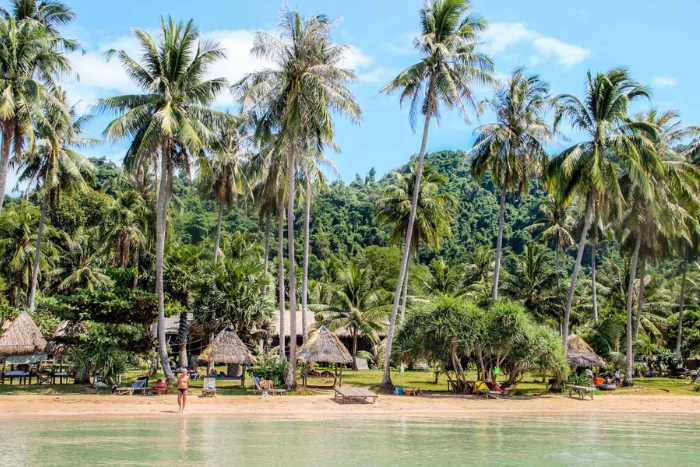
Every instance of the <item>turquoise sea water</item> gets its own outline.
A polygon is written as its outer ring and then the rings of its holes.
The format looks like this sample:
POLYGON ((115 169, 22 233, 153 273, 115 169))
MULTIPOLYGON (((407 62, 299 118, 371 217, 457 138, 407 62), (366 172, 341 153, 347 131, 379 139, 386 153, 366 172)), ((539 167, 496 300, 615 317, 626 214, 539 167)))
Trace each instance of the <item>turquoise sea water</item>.
POLYGON ((492 415, 471 419, 414 419, 272 420, 236 419, 232 417, 205 418, 193 416, 151 419, 72 419, 3 421, 0 430, 0 463, 5 466, 64 466, 117 465, 140 466, 289 466, 450 466, 473 465, 483 467, 495 465, 532 466, 587 465, 692 465, 700 450, 700 418, 632 416, 548 417, 521 417, 492 415))

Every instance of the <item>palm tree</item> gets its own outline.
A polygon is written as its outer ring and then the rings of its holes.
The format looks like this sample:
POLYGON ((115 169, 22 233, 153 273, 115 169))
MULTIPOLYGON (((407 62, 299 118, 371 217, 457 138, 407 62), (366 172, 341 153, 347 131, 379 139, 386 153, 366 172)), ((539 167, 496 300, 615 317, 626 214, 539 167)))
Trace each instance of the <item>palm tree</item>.
POLYGON ((0 8, 0 14, 7 19, 12 18, 18 23, 26 20, 30 20, 34 21, 46 29, 47 33, 57 40, 55 47, 70 52, 78 50, 79 46, 77 41, 61 37, 58 27, 67 25, 77 18, 76 13, 69 8, 66 4, 56 0, 10 0, 11 7, 10 11, 0 8))
POLYGON ((631 102, 642 97, 649 98, 649 91, 631 78, 626 69, 614 69, 606 73, 588 74, 586 96, 583 101, 570 94, 559 95, 554 99, 557 106, 554 122, 555 131, 564 120, 568 120, 574 129, 586 134, 587 138, 563 151, 551 161, 547 168, 547 176, 558 198, 568 200, 576 193, 582 201, 584 222, 568 294, 562 331, 564 345, 568 336, 571 308, 588 232, 592 221, 596 218, 597 212, 619 214, 620 206, 623 202, 617 176, 621 167, 634 176, 635 182, 648 190, 649 186, 641 148, 651 146, 651 141, 645 134, 656 135, 655 127, 643 122, 631 121, 628 116, 628 108, 631 102))
POLYGON ((201 194, 209 194, 214 198, 219 206, 216 236, 213 259, 216 263, 218 258, 221 234, 222 219, 224 208, 229 209, 233 206, 238 196, 244 195, 247 190, 243 167, 248 158, 247 154, 249 142, 249 136, 246 131, 248 123, 246 119, 242 117, 230 119, 220 131, 219 140, 216 145, 216 152, 212 161, 202 165, 199 172, 198 186, 201 194))
POLYGON ((495 254, 492 248, 487 245, 482 245, 475 248, 467 254, 468 263, 465 267, 465 285, 470 285, 478 282, 485 283, 488 281, 491 276, 493 271, 495 254))
POLYGON ((144 233, 147 229, 147 209, 143 200, 139 193, 134 190, 116 190, 114 202, 106 210, 103 231, 104 244, 116 245, 115 254, 118 259, 119 267, 126 268, 131 260, 131 247, 144 248, 146 244, 146 237, 144 233))
MULTIPOLYGON (((386 326, 384 320, 389 313, 390 297, 386 291, 380 288, 373 288, 367 270, 350 263, 348 267, 339 273, 339 283, 330 285, 335 288, 331 304, 319 304, 311 305, 311 309, 321 313, 321 324, 326 326, 331 332, 341 328, 349 330, 352 336, 352 356, 357 357, 357 346, 359 337, 365 336, 374 344, 379 342, 379 332, 385 330, 386 326)), ((354 361, 352 369, 357 369, 354 361)))
POLYGON ((453 261, 445 261, 441 256, 431 261, 430 266, 432 273, 429 279, 425 285, 426 290, 432 295, 456 295, 462 285, 460 282, 460 270, 453 261))
POLYGON ((116 141, 128 138, 132 139, 124 161, 126 169, 134 171, 144 159, 152 160, 154 153, 160 153, 160 177, 157 198, 156 221, 156 271, 155 288, 158 299, 158 347, 162 366, 167 379, 174 380, 168 360, 164 323, 163 264, 167 215, 176 163, 187 166, 190 155, 202 155, 204 150, 214 145, 218 129, 224 126, 229 117, 224 113, 213 110, 209 106, 217 95, 226 88, 227 82, 224 78, 205 79, 212 64, 225 56, 217 43, 209 41, 199 42, 200 32, 192 20, 185 23, 161 19, 160 34, 154 39, 146 30, 132 29, 142 51, 141 61, 137 62, 124 51, 109 50, 107 57, 117 56, 128 75, 144 94, 128 95, 99 99, 97 109, 102 112, 115 113, 119 116, 108 125, 104 132, 106 139, 116 141))
POLYGON ((19 178, 19 181, 36 180, 40 183, 43 197, 42 208, 38 229, 34 265, 28 301, 28 309, 33 312, 38 278, 41 245, 47 208, 55 209, 62 193, 69 193, 86 188, 86 184, 94 184, 94 174, 96 170, 92 164, 74 148, 88 147, 97 144, 99 140, 84 137, 85 127, 92 119, 92 115, 77 117, 75 106, 67 107, 64 93, 58 88, 55 100, 44 107, 45 118, 37 122, 36 134, 40 137, 34 150, 26 153, 21 163, 24 169, 19 178))
POLYGON ((419 112, 425 116, 421 146, 418 156, 415 185, 419 188, 414 190, 399 277, 397 283, 387 339, 384 376, 381 385, 388 389, 393 387, 390 374, 390 363, 392 342, 398 308, 407 268, 412 240, 414 220, 416 216, 427 138, 431 119, 440 117, 438 107, 440 103, 451 109, 456 107, 468 120, 467 104, 478 113, 471 84, 487 84, 493 82, 490 73, 493 69, 492 60, 477 51, 479 34, 486 29, 487 24, 483 17, 468 15, 471 5, 470 0, 438 0, 427 2, 420 12, 421 34, 414 41, 414 47, 422 56, 421 61, 404 70, 380 91, 390 93, 398 90, 401 95, 400 101, 402 106, 408 101, 410 108, 410 119, 413 129, 419 112))
POLYGON ((104 265, 104 243, 100 242, 98 229, 88 229, 80 225, 72 236, 64 235, 66 247, 65 251, 61 256, 62 267, 52 270, 51 275, 59 277, 59 282, 56 288, 60 291, 72 291, 78 288, 93 290, 105 286, 111 286, 113 281, 107 274, 104 265))
POLYGON ((18 21, 10 15, 0 19, 0 131, 3 135, 0 150, 0 217, 6 188, 8 170, 13 149, 15 159, 20 159, 25 139, 33 140, 33 120, 42 118, 41 106, 46 101, 51 102, 53 106, 60 107, 61 102, 56 100, 51 90, 57 87, 56 78, 68 74, 71 69, 68 59, 57 48, 60 39, 51 34, 47 28, 35 21, 18 21))
POLYGON ((496 122, 482 125, 475 129, 474 133, 478 135, 471 152, 474 156, 472 160, 472 171, 477 181, 481 182, 486 172, 490 170, 494 184, 501 187, 493 289, 492 297, 496 301, 498 297, 499 277, 502 249, 505 200, 508 191, 517 192, 522 196, 528 193, 530 177, 547 160, 544 145, 552 140, 552 134, 545 119, 545 113, 549 106, 549 85, 536 75, 526 76, 524 69, 520 68, 504 83, 499 85, 493 98, 485 101, 486 105, 491 108, 496 116, 496 122))
MULTIPOLYGON (((296 300, 294 244, 294 206, 295 184, 301 154, 304 149, 313 149, 320 154, 325 146, 333 147, 334 129, 331 111, 342 114, 359 123, 360 109, 347 85, 357 80, 353 71, 341 67, 340 63, 348 50, 347 46, 333 44, 328 36, 335 23, 324 16, 314 16, 305 21, 296 10, 285 9, 281 12, 280 25, 281 33, 279 37, 263 32, 257 32, 252 52, 256 57, 272 61, 277 67, 246 75, 236 86, 244 104, 253 107, 259 115, 257 134, 271 134, 274 127, 279 129, 276 151, 287 155, 287 220, 289 296, 290 306, 290 336, 296 336, 296 300)), ((292 363, 287 384, 290 389, 296 387, 296 374, 292 363)), ((296 346, 294 341, 290 347, 290 361, 294 363, 296 356, 296 346)))
MULTIPOLYGON (((448 178, 429 165, 424 165, 422 178, 409 249, 411 254, 417 255, 421 244, 439 250, 442 236, 451 236, 452 212, 458 204, 456 198, 450 193, 442 190, 448 184, 448 178)), ((390 243, 394 245, 399 244, 405 239, 412 211, 413 192, 416 186, 417 174, 416 165, 411 165, 409 174, 404 175, 398 172, 392 172, 393 183, 387 187, 377 206, 377 219, 381 224, 391 226, 390 243)), ((402 322, 405 311, 408 283, 408 264, 403 287, 403 301, 400 321, 402 322)))

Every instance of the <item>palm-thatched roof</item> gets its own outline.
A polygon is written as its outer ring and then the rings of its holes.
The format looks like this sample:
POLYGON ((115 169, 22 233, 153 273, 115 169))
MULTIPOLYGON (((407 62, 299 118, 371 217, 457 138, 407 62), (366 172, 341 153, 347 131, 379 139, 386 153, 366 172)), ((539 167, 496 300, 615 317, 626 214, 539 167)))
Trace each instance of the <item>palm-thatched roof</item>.
MULTIPOLYGON (((277 310, 274 315, 270 323, 270 335, 273 337, 279 337, 280 310, 277 310)), ((296 319, 297 327, 296 331, 297 337, 302 336, 302 315, 301 306, 297 306, 296 319)), ((290 324, 291 314, 290 310, 284 310, 285 328, 285 337, 290 338, 290 324)), ((308 310, 306 313, 307 324, 310 331, 315 325, 315 314, 308 310)))
POLYGON ((574 334, 572 334, 567 339, 567 347, 566 352, 570 367, 598 367, 605 366, 605 361, 595 353, 593 349, 581 338, 574 334))
POLYGON ((32 354, 38 352, 43 352, 47 344, 39 329, 34 322, 28 313, 24 311, 17 317, 6 331, 0 337, 0 355, 4 356, 32 354))
POLYGON ((71 346, 81 334, 87 334, 87 329, 83 324, 77 321, 67 321, 61 322, 55 331, 49 343, 46 345, 45 352, 56 357, 67 355, 71 346))
POLYGON ((307 341, 299 350, 297 354, 297 358, 307 362, 321 362, 328 363, 349 364, 353 362, 353 358, 345 347, 335 335, 328 330, 325 326, 322 326, 310 335, 307 341))
POLYGON ((254 363, 255 358, 233 330, 228 327, 221 331, 208 347, 199 355, 198 361, 205 362, 211 362, 223 364, 231 364, 250 365, 254 363))

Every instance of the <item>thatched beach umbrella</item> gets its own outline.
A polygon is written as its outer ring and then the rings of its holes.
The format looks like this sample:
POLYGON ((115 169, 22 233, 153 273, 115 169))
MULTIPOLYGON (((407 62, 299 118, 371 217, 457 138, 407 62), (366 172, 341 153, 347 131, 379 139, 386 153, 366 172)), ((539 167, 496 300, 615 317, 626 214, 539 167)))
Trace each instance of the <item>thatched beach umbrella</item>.
POLYGON ((255 358, 233 330, 228 327, 221 331, 208 347, 198 356, 198 362, 216 363, 232 365, 244 365, 241 379, 243 386, 245 383, 245 366, 255 363, 255 358))
POLYGON ((20 314, 0 337, 0 356, 25 355, 43 352, 47 343, 40 331, 28 313, 25 311, 20 314))
POLYGON ((56 329, 49 343, 46 345, 45 352, 54 357, 61 357, 66 356, 69 352, 70 348, 80 335, 87 334, 87 328, 81 323, 77 321, 69 321, 67 320, 60 323, 56 329))
MULTIPOLYGON (((338 338, 323 325, 314 332, 309 337, 306 343, 301 347, 297 353, 297 358, 307 363, 314 362, 332 363, 336 365, 336 370, 338 364, 352 364, 354 359, 338 338)), ((305 386, 306 384, 306 379, 313 375, 302 374, 305 386)), ((340 371, 340 384, 342 387, 342 368, 340 371)))
POLYGON ((606 365, 605 361, 595 353, 593 349, 582 339, 573 333, 567 339, 567 347, 566 352, 570 367, 584 368, 591 367, 601 367, 606 365))

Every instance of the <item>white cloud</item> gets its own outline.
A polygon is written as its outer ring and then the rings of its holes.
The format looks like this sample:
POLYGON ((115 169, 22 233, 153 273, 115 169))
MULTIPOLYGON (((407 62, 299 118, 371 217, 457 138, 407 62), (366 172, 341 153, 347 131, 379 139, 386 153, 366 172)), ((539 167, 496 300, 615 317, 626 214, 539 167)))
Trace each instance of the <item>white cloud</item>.
POLYGON ((530 58, 531 63, 537 63, 547 60, 554 60, 556 64, 569 68, 587 59, 591 55, 591 51, 582 47, 564 42, 556 38, 548 37, 528 28, 522 23, 511 23, 497 22, 491 24, 482 36, 484 43, 484 51, 490 54, 499 55, 516 46, 523 46, 535 52, 530 58))
POLYGON ((376 83, 385 84, 397 76, 398 72, 392 68, 380 66, 364 73, 360 73, 358 76, 362 83, 365 84, 376 83))
POLYGON ((658 87, 675 87, 678 83, 677 79, 670 77, 654 76, 652 79, 652 85, 658 87))

